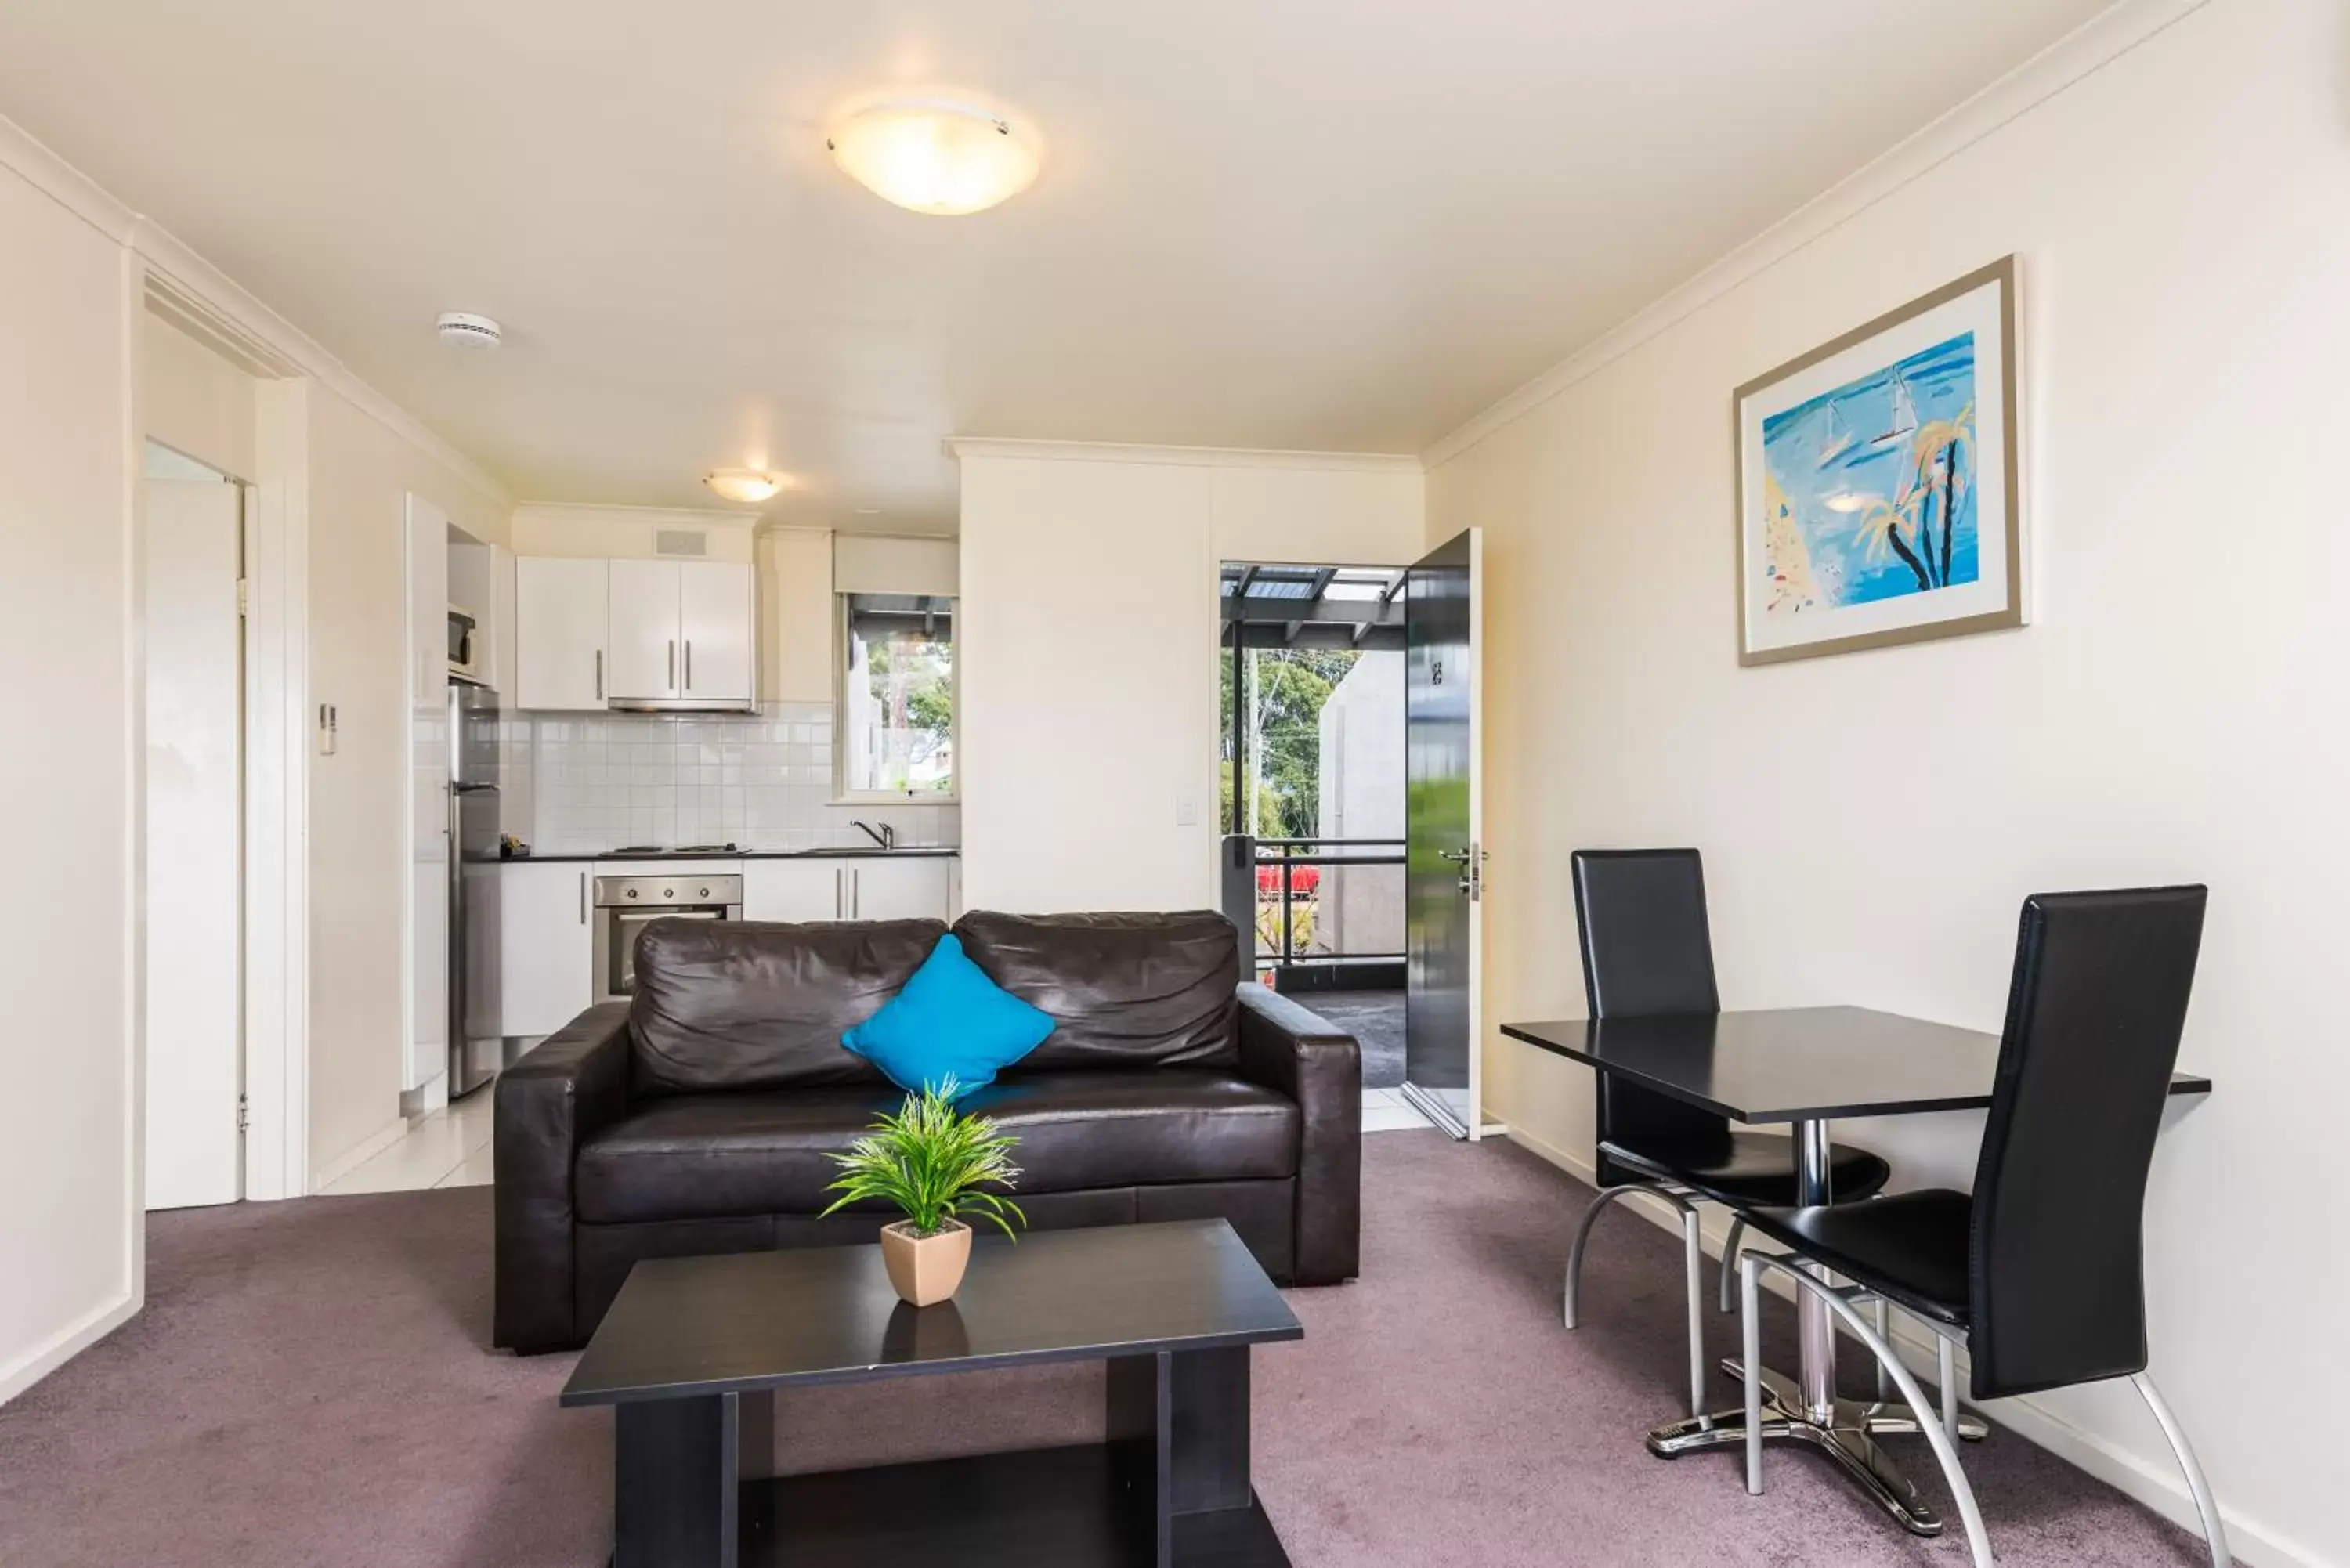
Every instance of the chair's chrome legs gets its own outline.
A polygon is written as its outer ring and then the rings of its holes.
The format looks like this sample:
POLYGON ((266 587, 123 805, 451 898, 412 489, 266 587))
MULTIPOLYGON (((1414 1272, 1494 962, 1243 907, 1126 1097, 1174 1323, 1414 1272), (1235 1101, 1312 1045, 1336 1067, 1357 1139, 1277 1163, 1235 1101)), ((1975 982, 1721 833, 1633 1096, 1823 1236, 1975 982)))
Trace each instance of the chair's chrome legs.
MULTIPOLYGON (((1950 1337, 1936 1334, 1938 1377, 1943 1426, 1947 1435, 1955 1443, 1960 1437, 1958 1397, 1955 1383, 1954 1345, 1950 1337)), ((1880 1313, 1880 1333, 1884 1332, 1880 1313)))
POLYGON ((1726 1316, 1734 1310, 1732 1293, 1740 1244, 1746 1224, 1742 1214, 1734 1215, 1723 1246, 1718 1290, 1718 1305, 1721 1313, 1726 1316))
POLYGON ((1579 1279, 1588 1236, 1596 1220, 1612 1200, 1640 1194, 1671 1205, 1677 1212, 1685 1215, 1694 1211, 1685 1200, 1656 1185, 1634 1182, 1602 1189, 1582 1219, 1573 1240, 1565 1275, 1564 1294, 1564 1325, 1571 1330, 1578 1326, 1579 1279))
POLYGON ((2154 1414, 2184 1471, 2200 1521, 2213 1568, 2230 1568, 2232 1561, 2216 1501, 2180 1424, 2146 1372, 2132 1375, 2131 1381, 2154 1414))
POLYGON ((1744 1396, 1744 1427, 1747 1472, 1746 1485, 1749 1495, 1760 1495, 1763 1490, 1762 1396, 1764 1380, 1761 1371, 1758 1283, 1761 1262, 1747 1257, 1739 1261, 1739 1269, 1744 1396))
MULTIPOLYGON (((1974 1568, 1993 1568, 1993 1562, 1977 1502, 1958 1459, 1956 1446, 1929 1406, 1923 1390, 1887 1342, 1839 1290, 1796 1265, 1796 1260, 1749 1252, 1741 1269, 1759 1273, 1762 1268, 1781 1268, 1801 1290, 1814 1293, 1845 1324, 1889 1373, 1912 1410, 1948 1480, 1966 1533, 1974 1568)), ((1759 1433, 1752 1423, 1748 1428, 1750 1490, 1759 1478, 1759 1433)), ((1742 1286, 1751 1334, 1757 1303, 1742 1286)), ((1756 1378, 1748 1378, 1750 1402, 1756 1398, 1756 1378)))
POLYGON ((1690 1385, 1690 1413, 1693 1417, 1705 1413, 1706 1368, 1702 1333, 1702 1258, 1700 1214, 1693 1206, 1682 1212, 1685 1250, 1685 1262, 1688 1327, 1688 1366, 1690 1385))
MULTIPOLYGON (((1875 1326, 1879 1336, 1890 1343, 1889 1304, 1883 1297, 1877 1297, 1874 1303, 1875 1326)), ((1888 1375, 1882 1362, 1878 1362, 1875 1367, 1877 1397, 1879 1403, 1888 1403, 1895 1397, 1889 1386, 1888 1375)))
POLYGON ((1690 1201, 1660 1186, 1643 1183, 1627 1183, 1601 1189, 1575 1231, 1565 1270, 1563 1301, 1564 1325, 1570 1330, 1578 1327, 1580 1275, 1588 1237, 1596 1219, 1611 1200, 1631 1195, 1647 1196, 1671 1206, 1680 1217, 1684 1232, 1690 1412, 1693 1416, 1702 1412, 1705 1384, 1705 1365, 1702 1334, 1702 1257, 1699 1210, 1690 1201))

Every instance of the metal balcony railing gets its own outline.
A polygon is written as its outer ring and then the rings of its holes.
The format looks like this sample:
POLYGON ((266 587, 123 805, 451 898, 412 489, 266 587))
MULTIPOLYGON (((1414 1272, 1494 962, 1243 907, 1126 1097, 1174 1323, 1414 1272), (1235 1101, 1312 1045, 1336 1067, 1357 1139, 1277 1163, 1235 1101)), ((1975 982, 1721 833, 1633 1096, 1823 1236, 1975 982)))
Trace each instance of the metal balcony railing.
POLYGON ((1360 912, 1370 915, 1392 912, 1393 940, 1359 946, 1345 930, 1330 934, 1337 896, 1347 888, 1348 867, 1404 867, 1406 841, 1399 838, 1245 838, 1252 874, 1254 946, 1259 956, 1270 954, 1284 968, 1314 959, 1400 961, 1404 956, 1400 944, 1402 901, 1399 872, 1392 898, 1379 898, 1374 890, 1358 887, 1357 903, 1375 906, 1360 912), (1392 911, 1375 908, 1391 904, 1392 911))

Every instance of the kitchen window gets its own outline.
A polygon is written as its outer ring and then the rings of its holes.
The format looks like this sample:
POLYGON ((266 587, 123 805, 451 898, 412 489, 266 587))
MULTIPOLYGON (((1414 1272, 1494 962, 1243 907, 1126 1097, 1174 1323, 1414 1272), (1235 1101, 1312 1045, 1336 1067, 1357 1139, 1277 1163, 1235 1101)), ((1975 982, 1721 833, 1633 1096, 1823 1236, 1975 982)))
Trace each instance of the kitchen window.
POLYGON ((837 794, 841 800, 947 801, 955 798, 954 742, 955 676, 952 638, 954 599, 946 597, 856 593, 838 595, 842 671, 836 724, 837 794))

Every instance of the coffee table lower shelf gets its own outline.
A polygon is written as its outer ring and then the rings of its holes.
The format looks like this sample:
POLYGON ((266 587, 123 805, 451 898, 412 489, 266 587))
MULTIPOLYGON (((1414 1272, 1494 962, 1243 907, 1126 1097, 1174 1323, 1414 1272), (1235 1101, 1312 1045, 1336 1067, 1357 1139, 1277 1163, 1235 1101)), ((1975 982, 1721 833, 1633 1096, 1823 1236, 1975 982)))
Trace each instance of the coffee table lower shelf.
MULTIPOLYGON (((1159 1562, 1150 1497, 1121 1482, 1118 1455, 1107 1445, 1084 1445, 743 1482, 740 1563, 743 1568, 1152 1568, 1159 1562)), ((1172 1515, 1171 1563, 1179 1568, 1288 1568, 1289 1561, 1263 1507, 1252 1492, 1250 1506, 1172 1515)))

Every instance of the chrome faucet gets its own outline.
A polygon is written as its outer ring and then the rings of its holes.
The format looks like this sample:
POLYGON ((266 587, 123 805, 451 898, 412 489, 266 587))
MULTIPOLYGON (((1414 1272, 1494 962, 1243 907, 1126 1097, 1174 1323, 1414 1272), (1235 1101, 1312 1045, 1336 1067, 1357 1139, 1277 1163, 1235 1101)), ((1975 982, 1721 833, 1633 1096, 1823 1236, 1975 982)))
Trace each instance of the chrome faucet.
POLYGON ((895 835, 894 825, 885 823, 877 829, 874 826, 860 819, 852 819, 849 825, 861 830, 883 850, 892 850, 895 846, 895 835))

